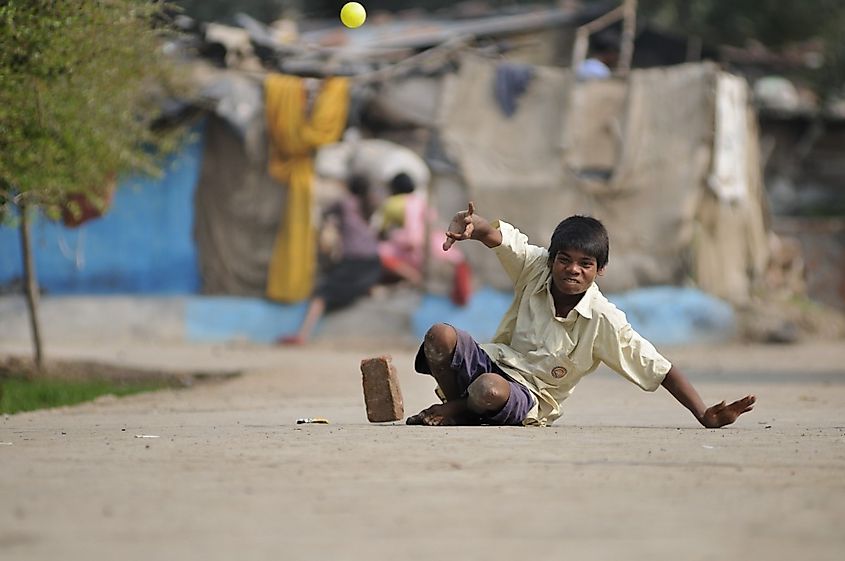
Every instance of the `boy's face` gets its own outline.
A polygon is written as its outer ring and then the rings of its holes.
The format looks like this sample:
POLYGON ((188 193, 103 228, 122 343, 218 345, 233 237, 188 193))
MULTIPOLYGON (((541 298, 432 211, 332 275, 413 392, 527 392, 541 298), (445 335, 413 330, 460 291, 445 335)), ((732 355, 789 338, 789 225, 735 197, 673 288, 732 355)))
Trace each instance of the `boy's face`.
POLYGON ((598 268, 595 258, 579 251, 574 249, 566 249, 558 252, 551 265, 552 281, 555 287, 560 293, 570 295, 579 294, 585 292, 597 276, 603 275, 604 268, 598 268))

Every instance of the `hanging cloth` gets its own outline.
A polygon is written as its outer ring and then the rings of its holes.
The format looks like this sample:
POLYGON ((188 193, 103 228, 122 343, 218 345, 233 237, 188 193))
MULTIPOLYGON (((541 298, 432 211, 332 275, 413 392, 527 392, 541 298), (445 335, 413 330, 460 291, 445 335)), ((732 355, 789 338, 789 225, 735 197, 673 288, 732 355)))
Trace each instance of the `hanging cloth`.
POLYGON ((265 80, 266 112, 270 150, 268 171, 273 178, 288 185, 285 209, 276 237, 268 271, 267 295, 270 299, 288 302, 303 300, 311 294, 315 271, 315 233, 311 221, 313 164, 314 150, 321 145, 337 142, 346 126, 349 100, 347 78, 327 78, 314 102, 310 116, 306 115, 305 89, 301 78, 273 73, 265 80))
POLYGON ((496 67, 493 87, 494 95, 503 114, 507 117, 512 117, 517 110, 519 98, 524 94, 535 74, 534 67, 528 64, 505 62, 500 62, 496 67))

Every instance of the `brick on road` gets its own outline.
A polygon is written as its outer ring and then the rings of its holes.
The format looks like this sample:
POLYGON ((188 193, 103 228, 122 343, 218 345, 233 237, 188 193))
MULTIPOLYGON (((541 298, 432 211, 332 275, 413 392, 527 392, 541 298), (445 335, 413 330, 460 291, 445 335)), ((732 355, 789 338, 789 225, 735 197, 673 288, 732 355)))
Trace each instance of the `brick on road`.
POLYGON ((363 389, 368 420, 373 423, 394 421, 402 419, 404 415, 403 400, 395 367, 391 364, 391 356, 381 356, 361 360, 361 366, 363 389))

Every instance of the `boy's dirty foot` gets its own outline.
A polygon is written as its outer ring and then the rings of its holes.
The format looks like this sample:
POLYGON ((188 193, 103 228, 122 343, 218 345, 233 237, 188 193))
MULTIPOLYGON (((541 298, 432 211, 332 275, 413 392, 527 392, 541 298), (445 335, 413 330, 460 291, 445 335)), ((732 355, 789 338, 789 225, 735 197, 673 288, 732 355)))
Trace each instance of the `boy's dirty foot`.
POLYGON ((470 412, 467 408, 465 400, 455 400, 440 404, 436 404, 429 407, 417 414, 407 418, 406 425, 442 426, 479 425, 478 417, 470 412))

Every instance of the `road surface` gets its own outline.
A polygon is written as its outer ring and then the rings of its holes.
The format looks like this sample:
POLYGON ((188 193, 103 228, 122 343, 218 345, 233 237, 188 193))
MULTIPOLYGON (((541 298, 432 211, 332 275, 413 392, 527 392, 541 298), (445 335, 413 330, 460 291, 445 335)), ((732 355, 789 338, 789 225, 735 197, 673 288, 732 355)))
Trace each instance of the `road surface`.
POLYGON ((733 426, 722 430, 703 430, 663 389, 647 394, 606 370, 585 378, 567 404, 565 417, 550 428, 438 428, 367 424, 361 391, 359 359, 388 351, 398 368, 408 415, 433 402, 432 380, 411 372, 413 349, 336 343, 296 349, 260 347, 53 347, 52 356, 98 359, 173 369, 244 370, 241 376, 220 382, 117 399, 108 397, 80 406, 0 417, 0 560, 260 559, 287 560, 577 559, 676 560, 742 559, 840 561, 845 551, 845 346, 838 342, 783 346, 739 346, 669 349, 665 354, 689 374, 707 403, 756 393, 759 406, 733 426), (330 425, 296 425, 297 418, 327 417, 330 425))

